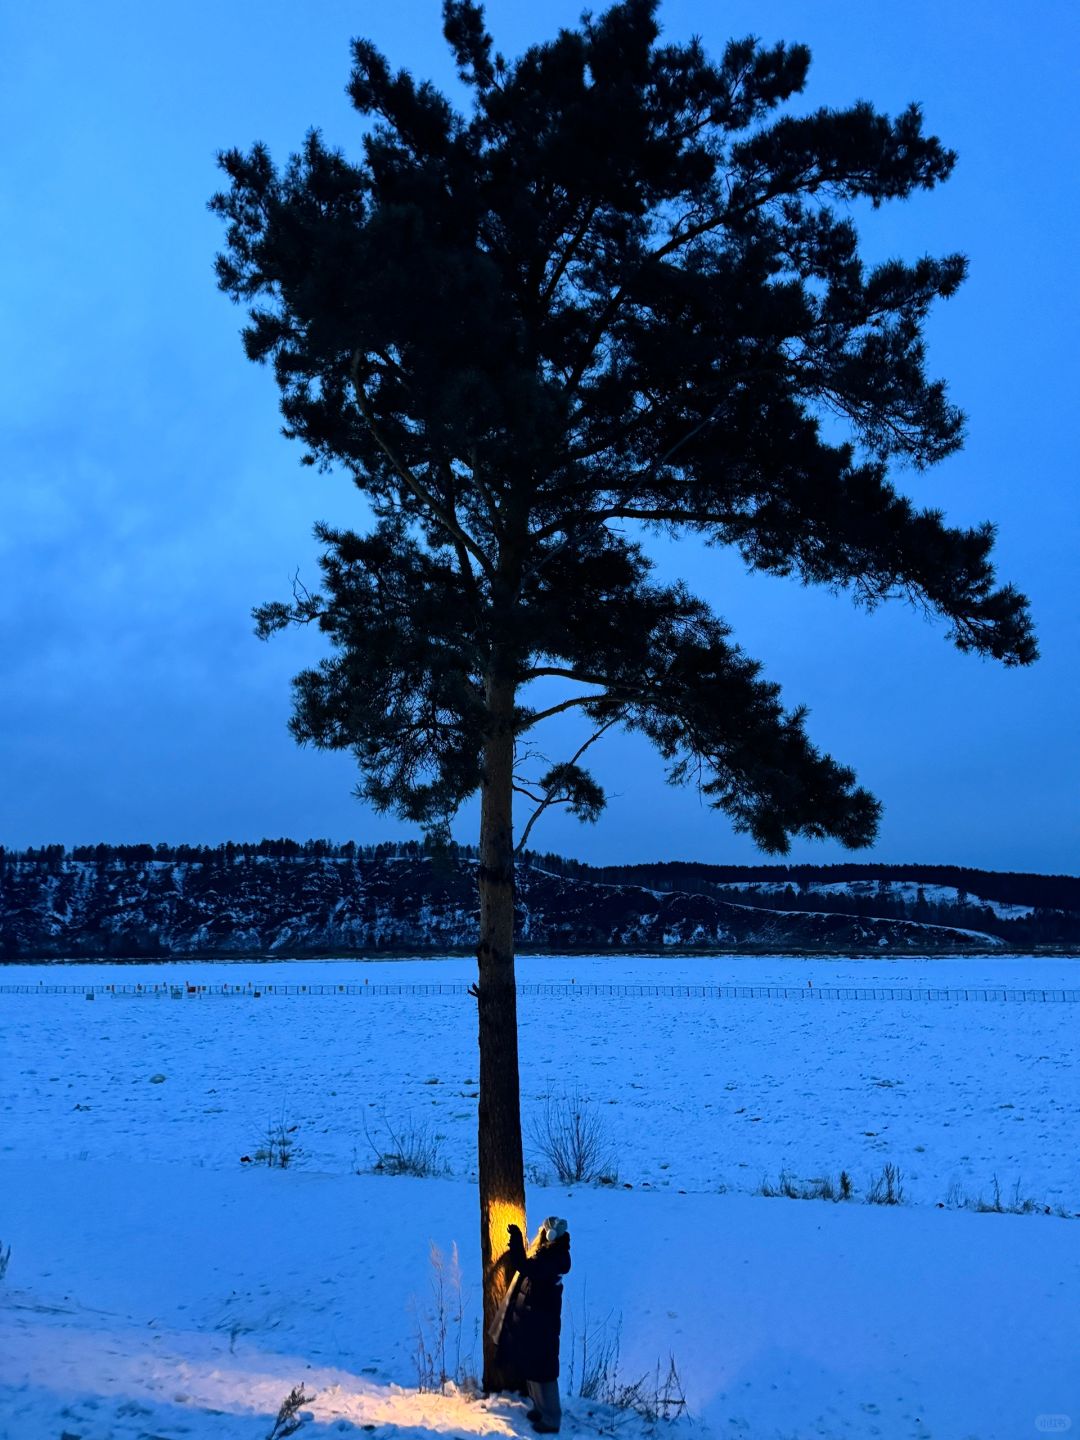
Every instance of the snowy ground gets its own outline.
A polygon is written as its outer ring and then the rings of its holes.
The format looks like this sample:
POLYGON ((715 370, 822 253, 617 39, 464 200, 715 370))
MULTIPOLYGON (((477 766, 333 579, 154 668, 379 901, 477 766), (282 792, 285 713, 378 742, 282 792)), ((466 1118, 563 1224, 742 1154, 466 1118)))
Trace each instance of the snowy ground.
MULTIPOLYGON (((711 1433, 748 1437, 867 1436, 997 1440, 1080 1427, 1080 1221, 936 1209, 954 1184, 972 1196, 991 1187, 1080 1211, 1074 1004, 703 1001, 578 996, 566 1001, 529 997, 520 1004, 526 1125, 550 1096, 580 1089, 603 1118, 620 1172, 619 1189, 533 1187, 533 1221, 554 1209, 571 1219, 575 1262, 567 1289, 564 1392, 583 1328, 621 1327, 623 1373, 631 1379, 674 1352, 695 1416, 711 1433), (765 1199, 749 1193, 784 1168, 803 1179, 848 1169, 860 1191, 887 1159, 901 1166, 910 1203, 898 1209, 765 1199)), ((13 1255, 0 1295, 0 1437, 4 1440, 262 1439, 292 1384, 315 1395, 302 1436, 374 1430, 389 1440, 529 1432, 520 1406, 415 1394, 416 1316, 432 1331, 427 1244, 459 1245, 467 1285, 462 1350, 475 1348, 475 1021, 471 1000, 455 997, 120 1000, 33 996, 0 998, 0 1236, 13 1255), (452 1178, 420 1181, 352 1173, 371 1162, 364 1124, 378 1137, 384 1118, 439 1133, 452 1178), (285 1173, 240 1164, 284 1111, 302 1154, 285 1173)), ((526 959, 523 979, 919 985, 1075 986, 1080 965, 1061 960, 860 961, 575 959, 526 959)), ((3 968, 0 981, 329 981, 471 979, 469 961, 3 968)), ((641 1428, 577 1398, 565 1429, 641 1428)))

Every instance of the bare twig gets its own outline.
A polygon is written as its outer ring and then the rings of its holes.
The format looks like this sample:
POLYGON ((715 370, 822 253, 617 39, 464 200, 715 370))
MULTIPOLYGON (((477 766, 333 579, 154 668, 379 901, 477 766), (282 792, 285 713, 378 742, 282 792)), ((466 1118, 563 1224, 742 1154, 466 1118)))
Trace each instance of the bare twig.
MULTIPOLYGON (((552 787, 540 801, 536 810, 530 818, 515 849, 515 853, 521 853, 535 824, 545 810, 553 804, 563 803, 567 797, 560 797, 557 793, 558 787, 552 787)), ((568 763, 572 766, 575 765, 588 748, 600 738, 606 731, 623 718, 621 712, 609 719, 594 732, 580 747, 568 763)))

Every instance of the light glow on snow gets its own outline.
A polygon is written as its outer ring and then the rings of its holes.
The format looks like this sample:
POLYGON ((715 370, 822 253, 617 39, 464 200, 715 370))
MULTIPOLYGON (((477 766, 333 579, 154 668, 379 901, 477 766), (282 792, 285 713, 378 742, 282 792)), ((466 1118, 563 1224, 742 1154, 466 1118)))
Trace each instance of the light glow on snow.
MULTIPOLYGON (((24 1319, 15 1332, 4 1335, 6 1363, 23 1377, 24 1386, 49 1391, 59 1399, 81 1398, 89 1410, 108 1402, 122 1418, 148 1414, 147 1405, 177 1407, 192 1415, 262 1415, 272 1419, 294 1384, 312 1398, 301 1408, 319 1422, 346 1420, 357 1426, 392 1427, 400 1431, 506 1436, 517 1434, 511 1417, 449 1384, 441 1394, 370 1380, 336 1367, 315 1367, 303 1357, 250 1349, 240 1362, 220 1353, 207 1353, 207 1337, 181 1331, 154 1330, 149 1336, 134 1329, 64 1326, 59 1345, 54 1311, 36 1323, 24 1319)), ((208 1342, 224 1348, 226 1342, 219 1335, 208 1342)), ((8 1309, 19 1309, 18 1296, 8 1309)))

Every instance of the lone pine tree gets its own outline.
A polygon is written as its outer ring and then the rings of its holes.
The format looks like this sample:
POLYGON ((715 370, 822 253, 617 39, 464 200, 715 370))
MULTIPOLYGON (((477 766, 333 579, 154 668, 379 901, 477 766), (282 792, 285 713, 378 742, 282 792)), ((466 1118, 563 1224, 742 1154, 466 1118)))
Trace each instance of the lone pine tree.
MULTIPOLYGON (((924 131, 917 106, 891 119, 864 103, 795 116, 780 111, 806 84, 807 48, 736 40, 713 62, 698 43, 660 45, 656 0, 624 0, 511 62, 498 55, 474 0, 444 0, 444 31, 461 79, 464 108, 356 40, 348 93, 368 125, 358 155, 330 148, 316 131, 280 171, 263 145, 219 157, 230 184, 210 202, 229 228, 216 268, 221 289, 250 308, 243 343, 251 360, 273 362, 287 435, 303 443, 305 463, 347 472, 371 508, 368 534, 319 525, 324 585, 257 610, 260 633, 313 622, 332 640, 332 656, 295 678, 295 739, 354 752, 367 801, 431 829, 442 830, 467 797, 480 792, 479 1169, 486 1333, 503 1285, 506 1221, 524 1214, 514 969, 514 795, 596 820, 605 794, 581 763, 589 742, 616 726, 647 735, 670 768, 770 852, 786 851, 791 836, 832 837, 853 848, 873 842, 880 808, 848 769, 812 746, 801 709, 788 709, 703 599, 653 576, 646 541, 657 531, 735 547, 749 569, 846 589, 865 607, 899 596, 943 618, 957 647, 1023 665, 1037 654, 1025 598, 993 577, 991 525, 961 530, 897 493, 887 475, 896 460, 928 467, 960 447, 963 419, 925 369, 922 325, 933 300, 954 293, 966 270, 961 256, 864 266, 848 202, 883 203, 944 182, 956 157, 924 131), (522 740, 547 716, 575 708, 590 725, 582 750, 529 783, 521 775, 522 740), (556 676, 565 697, 540 709, 530 682, 556 676)), ((486 1341, 485 1383, 503 1381, 486 1341)))

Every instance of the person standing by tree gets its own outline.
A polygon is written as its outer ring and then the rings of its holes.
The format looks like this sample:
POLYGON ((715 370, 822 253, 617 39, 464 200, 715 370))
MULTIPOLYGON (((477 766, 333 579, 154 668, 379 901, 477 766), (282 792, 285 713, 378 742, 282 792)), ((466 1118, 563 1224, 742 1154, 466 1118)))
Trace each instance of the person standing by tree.
POLYGON ((566 1220, 553 1216, 546 1219, 527 1253, 521 1229, 513 1223, 507 1227, 509 1264, 514 1272, 497 1338, 499 1363, 510 1373, 523 1376, 533 1408, 527 1414, 537 1433, 557 1433, 561 1424, 561 1403, 558 1389, 562 1294, 562 1277, 571 1270, 570 1239, 566 1220))
MULTIPOLYGON (((846 590, 867 609, 897 597, 945 620, 956 646, 1018 666, 1037 654, 1026 598, 994 577, 992 527, 956 528, 897 493, 888 476, 893 461, 928 468, 960 448, 964 419, 926 369, 923 324, 934 301, 954 294, 966 271, 962 255, 864 265, 850 206, 901 199, 946 181, 957 157, 924 129, 917 105, 890 119, 867 104, 782 113, 807 82, 807 47, 733 39, 714 62, 699 43, 659 44, 658 0, 623 0, 510 62, 497 53, 476 0, 444 0, 443 28, 468 99, 464 110, 357 39, 348 94, 370 126, 354 159, 312 134, 280 172, 263 145, 219 157, 230 186, 210 202, 229 228, 216 268, 221 289, 249 307, 247 356, 274 365, 286 428, 312 466, 343 469, 367 499, 373 525, 366 535, 321 524, 323 588, 259 607, 259 634, 315 623, 332 642, 333 654, 295 679, 294 737, 356 755, 366 801, 443 835, 465 799, 480 792, 478 1162, 486 1337, 507 1281, 506 1224, 525 1222, 514 962, 515 800, 531 807, 517 846, 553 805, 595 822, 606 794, 582 762, 589 748, 615 727, 647 736, 669 769, 768 851, 785 852, 793 836, 833 838, 853 849, 874 842, 881 808, 848 768, 814 747, 800 706, 789 708, 706 601, 656 577, 646 542, 657 533, 735 548, 749 570, 846 590), (575 753, 533 773, 528 736, 548 717, 569 712, 586 722, 575 753)), ((484 1384, 501 1385, 493 1351, 485 1345, 484 1384)))

